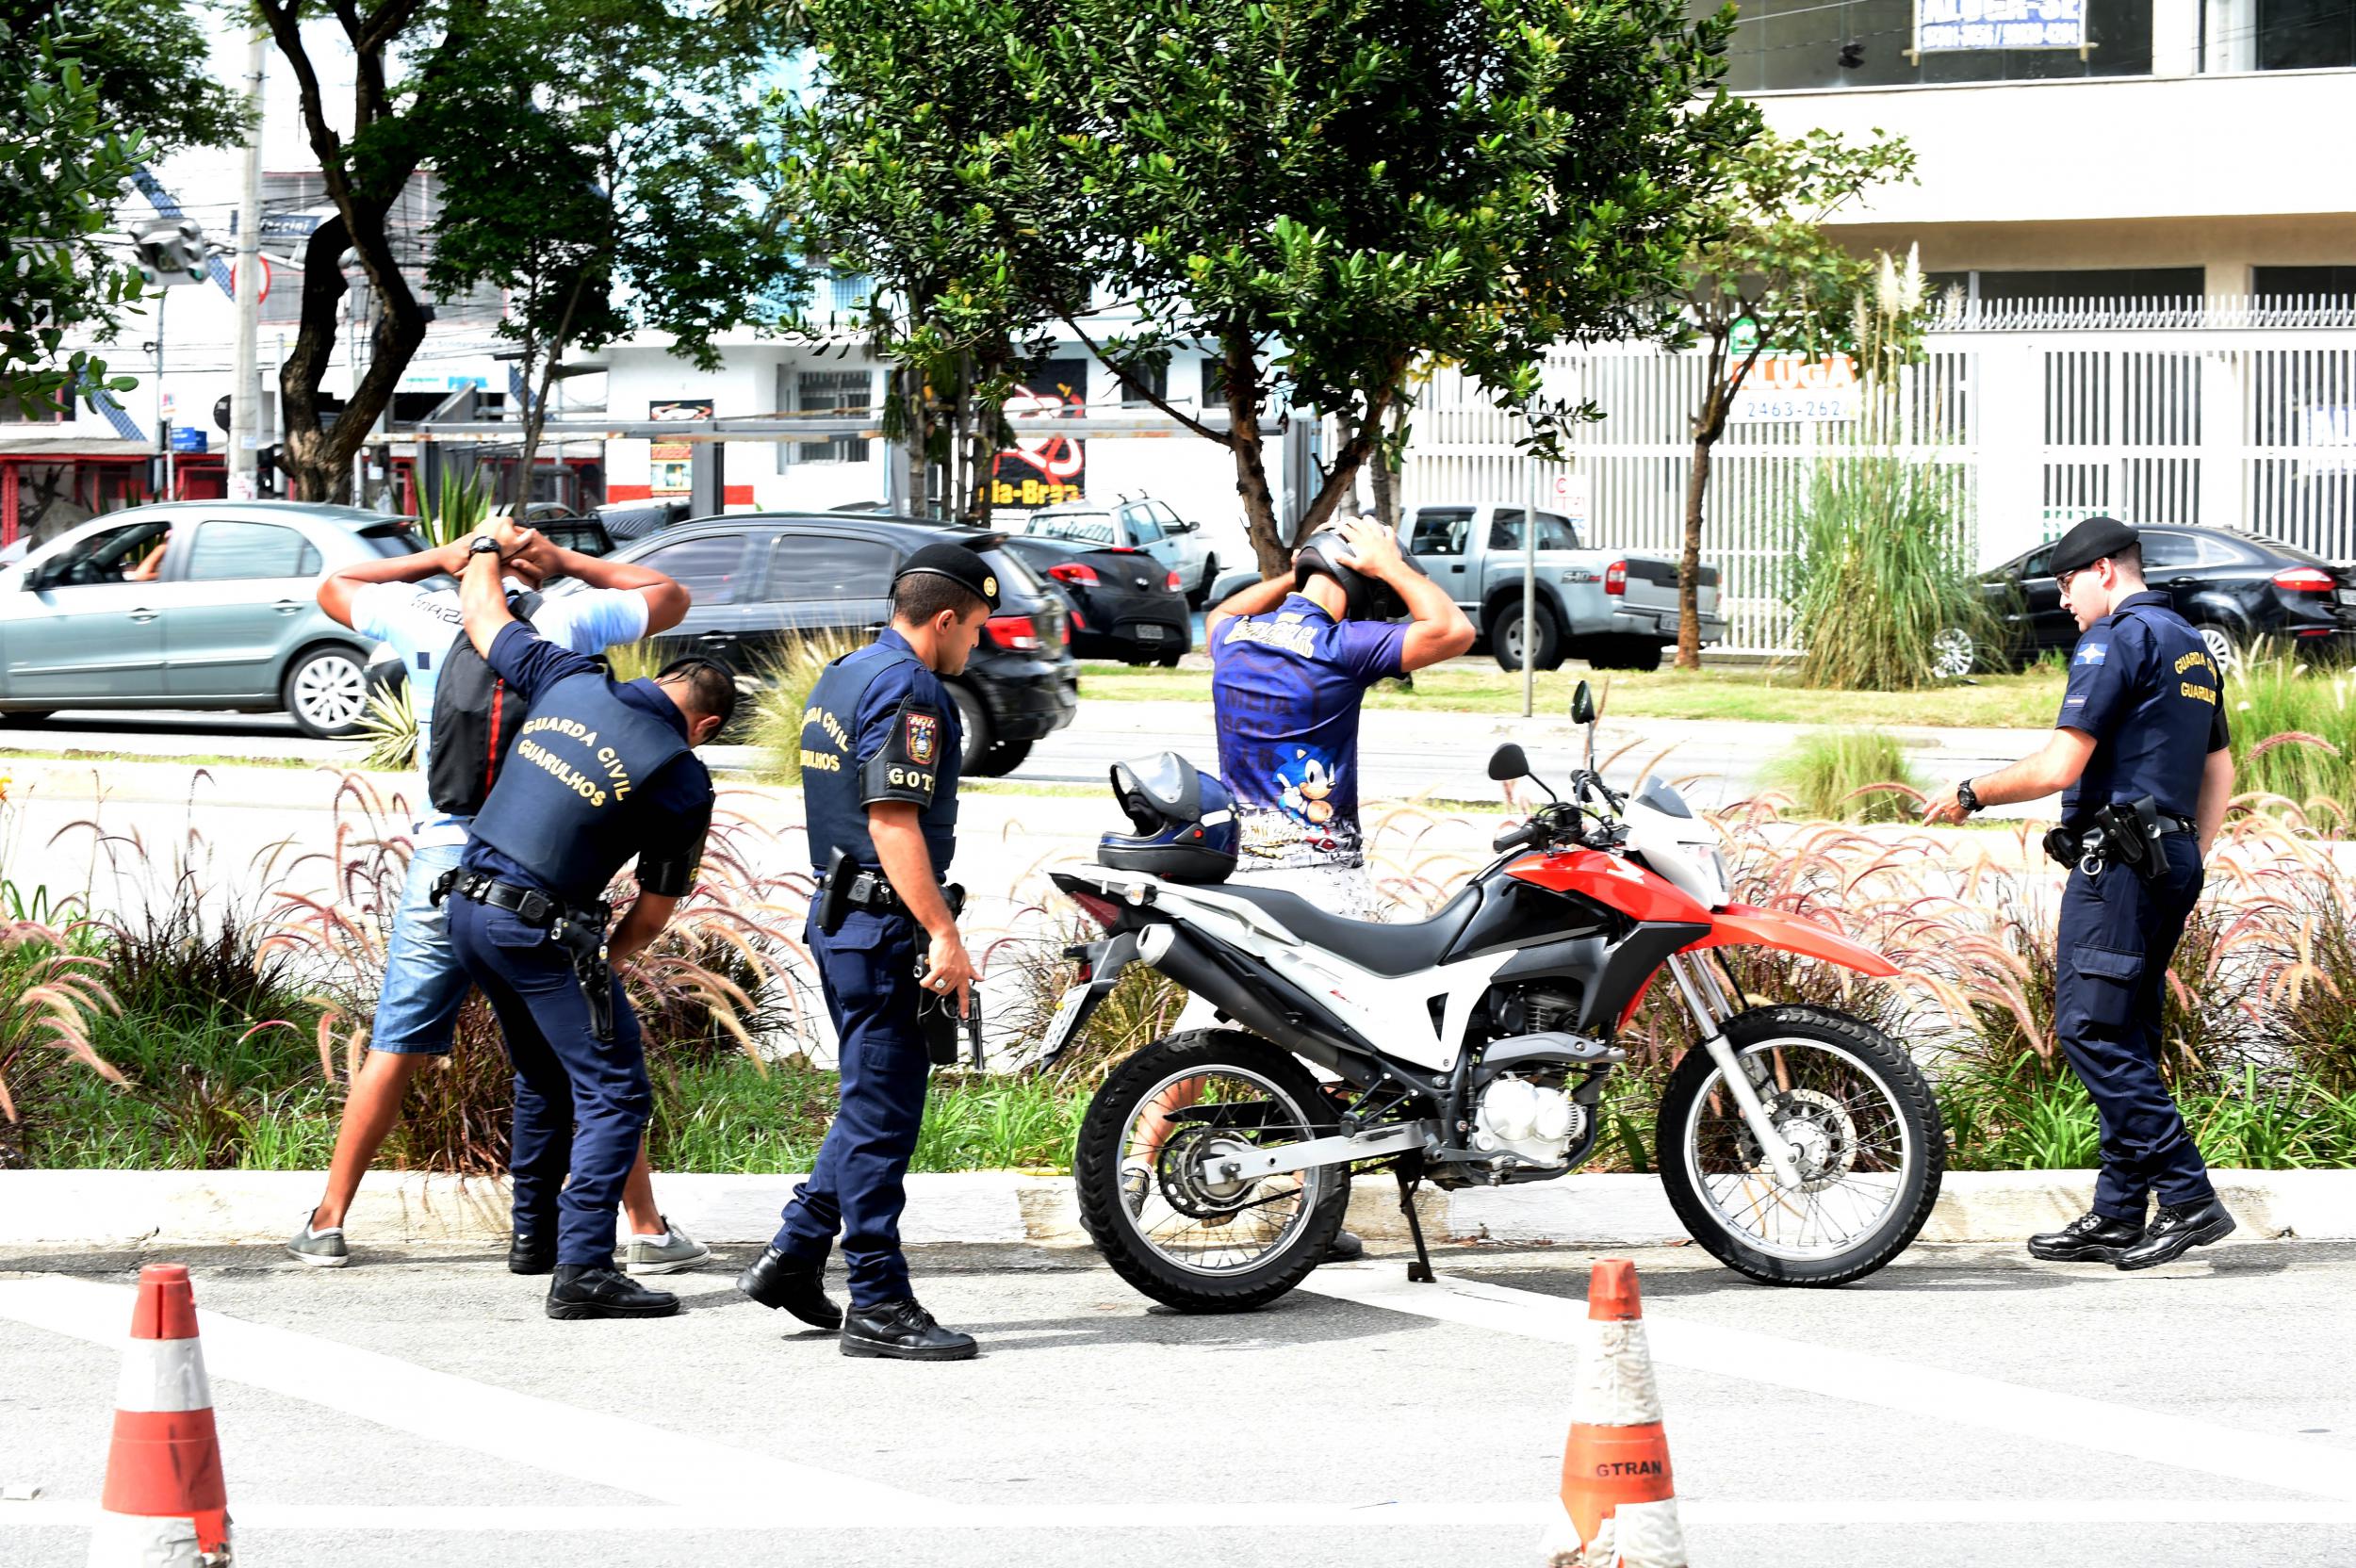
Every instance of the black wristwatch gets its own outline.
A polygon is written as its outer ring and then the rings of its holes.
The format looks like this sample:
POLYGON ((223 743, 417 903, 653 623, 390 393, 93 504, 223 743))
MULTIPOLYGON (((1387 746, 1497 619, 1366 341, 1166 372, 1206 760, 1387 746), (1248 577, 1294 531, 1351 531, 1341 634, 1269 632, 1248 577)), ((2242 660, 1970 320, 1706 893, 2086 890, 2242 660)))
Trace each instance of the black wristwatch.
POLYGON ((1983 808, 1971 778, 1958 782, 1955 788, 1956 799, 1968 814, 1976 814, 1983 808))
POLYGON ((486 536, 479 536, 470 543, 466 553, 469 558, 484 554, 500 554, 500 547, 496 539, 486 536))

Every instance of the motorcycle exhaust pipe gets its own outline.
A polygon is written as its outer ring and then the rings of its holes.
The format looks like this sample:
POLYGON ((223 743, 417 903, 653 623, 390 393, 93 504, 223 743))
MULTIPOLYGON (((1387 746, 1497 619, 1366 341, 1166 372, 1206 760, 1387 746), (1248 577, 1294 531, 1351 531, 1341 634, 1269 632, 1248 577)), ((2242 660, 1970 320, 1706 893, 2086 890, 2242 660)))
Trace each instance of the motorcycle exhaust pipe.
POLYGON ((1355 1084, 1365 1074, 1362 1065, 1352 1059, 1359 1052, 1322 1033, 1305 1028, 1252 988, 1259 986, 1295 1002, 1305 1017, 1309 1003, 1277 974, 1262 970, 1249 986, 1199 939, 1171 923, 1154 923, 1138 934, 1138 957, 1246 1028, 1291 1051, 1326 1070, 1355 1084))

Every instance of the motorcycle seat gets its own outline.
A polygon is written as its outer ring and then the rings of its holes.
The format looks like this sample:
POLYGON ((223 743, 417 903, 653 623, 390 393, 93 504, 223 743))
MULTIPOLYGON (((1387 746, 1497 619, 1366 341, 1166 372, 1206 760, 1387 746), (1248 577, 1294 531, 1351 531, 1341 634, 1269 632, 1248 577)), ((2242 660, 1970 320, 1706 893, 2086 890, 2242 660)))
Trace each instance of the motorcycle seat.
POLYGON ((1322 948, 1370 972, 1392 978, 1436 967, 1457 937, 1464 931, 1480 901, 1479 884, 1469 883, 1436 913, 1424 921, 1409 923, 1365 922, 1333 915, 1296 893, 1230 881, 1216 890, 1253 905, 1307 944, 1322 948))

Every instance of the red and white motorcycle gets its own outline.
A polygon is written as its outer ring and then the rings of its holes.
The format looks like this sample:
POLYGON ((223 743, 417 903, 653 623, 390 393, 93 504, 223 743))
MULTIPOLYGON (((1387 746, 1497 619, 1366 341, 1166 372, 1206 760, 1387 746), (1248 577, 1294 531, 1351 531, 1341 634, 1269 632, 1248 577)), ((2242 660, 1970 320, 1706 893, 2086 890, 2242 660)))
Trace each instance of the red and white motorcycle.
MULTIPOLYGON (((1074 1170, 1083 1221, 1110 1265, 1144 1294, 1185 1311, 1245 1311, 1279 1298, 1318 1264, 1342 1221, 1353 1165, 1389 1162, 1413 1227, 1415 1182, 1455 1187, 1549 1180, 1577 1168, 1596 1146, 1606 1083, 1626 1055, 1612 1040, 1664 975, 1701 1039, 1674 1069, 1657 1114, 1656 1164, 1676 1213, 1696 1241, 1727 1266, 1767 1283, 1837 1286, 1878 1270, 1913 1241, 1933 1209, 1944 1163, 1944 1130, 1932 1089, 1901 1044, 1861 1019, 1819 1005, 1742 1005, 1722 950, 1745 945, 1779 949, 1883 977, 1897 972, 1881 955, 1808 920, 1731 902, 1717 833, 1664 781, 1650 777, 1623 798, 1593 769, 1593 703, 1581 682, 1572 716, 1590 726, 1588 762, 1552 802, 1496 840, 1498 857, 1427 921, 1368 923, 1333 916, 1297 895, 1239 883, 1202 885, 1109 866, 1056 872, 1053 880, 1104 929, 1048 1031, 1044 1058, 1055 1059, 1130 962, 1151 965, 1217 1008, 1224 1026, 1159 1038, 1122 1060, 1091 1101, 1078 1138, 1074 1170)), ((1493 779, 1530 776, 1520 747, 1507 744, 1490 761, 1493 779)), ((1430 1269, 1416 1228, 1417 1276, 1430 1269)))

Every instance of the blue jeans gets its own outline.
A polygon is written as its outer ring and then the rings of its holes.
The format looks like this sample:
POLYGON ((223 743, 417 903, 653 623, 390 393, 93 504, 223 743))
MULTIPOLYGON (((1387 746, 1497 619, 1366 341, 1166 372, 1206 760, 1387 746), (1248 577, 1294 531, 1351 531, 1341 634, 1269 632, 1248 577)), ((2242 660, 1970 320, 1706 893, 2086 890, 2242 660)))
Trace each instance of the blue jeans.
POLYGON ((597 1040, 579 982, 564 953, 513 913, 455 896, 448 902, 453 943, 466 972, 494 1004, 515 1071, 511 1160, 515 1233, 545 1236, 554 1226, 559 1264, 610 1266, 616 1239, 616 1210, 651 1112, 651 1098, 639 1025, 617 979, 612 980, 614 1040, 597 1040))
POLYGON ((840 1232, 854 1307, 868 1308, 912 1295, 897 1226, 905 1204, 905 1174, 919 1137, 930 1063, 917 1021, 918 927, 908 916, 854 912, 831 938, 812 925, 804 935, 819 968, 826 1004, 838 1031, 841 1102, 808 1179, 798 1186, 772 1245, 799 1266, 821 1267, 840 1232))
POLYGON ((431 887, 444 873, 458 866, 465 843, 420 846, 414 852, 395 916, 369 1048, 386 1054, 445 1055, 451 1051, 455 1021, 471 984, 451 945, 446 907, 431 903, 431 887))

